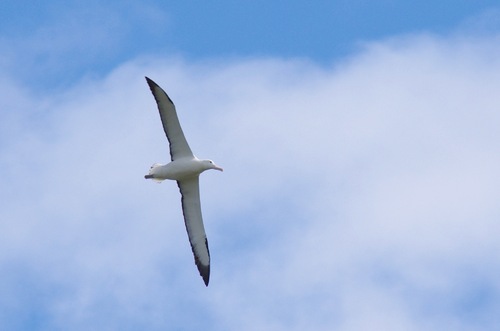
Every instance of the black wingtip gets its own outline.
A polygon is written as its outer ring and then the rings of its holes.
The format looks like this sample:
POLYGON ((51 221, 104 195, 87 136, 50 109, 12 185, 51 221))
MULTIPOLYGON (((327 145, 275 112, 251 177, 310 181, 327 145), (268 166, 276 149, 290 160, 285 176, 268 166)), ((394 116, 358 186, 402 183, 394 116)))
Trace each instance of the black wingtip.
MULTIPOLYGON (((191 245, 195 261, 195 263, 202 278, 206 286, 208 286, 209 282, 210 274, 210 261, 209 259, 209 264, 207 265, 202 264, 200 260, 198 258, 194 250, 194 247, 191 245)), ((205 244, 208 254, 210 260, 210 254, 208 246, 208 241, 205 237, 205 244)))
POLYGON ((148 77, 146 75, 145 78, 147 82, 147 83, 152 91, 153 93, 153 88, 158 87, 159 87, 158 84, 157 84, 152 80, 148 77))
POLYGON ((200 275, 201 275, 204 282, 207 287, 208 287, 209 282, 210 270, 210 266, 200 266, 202 265, 198 266, 199 272, 200 270, 200 275))
POLYGON ((158 103, 158 101, 155 89, 158 89, 164 93, 167 97, 171 104, 172 103, 173 105, 173 102, 165 91, 155 82, 148 77, 146 75, 145 78, 152 93, 158 103))

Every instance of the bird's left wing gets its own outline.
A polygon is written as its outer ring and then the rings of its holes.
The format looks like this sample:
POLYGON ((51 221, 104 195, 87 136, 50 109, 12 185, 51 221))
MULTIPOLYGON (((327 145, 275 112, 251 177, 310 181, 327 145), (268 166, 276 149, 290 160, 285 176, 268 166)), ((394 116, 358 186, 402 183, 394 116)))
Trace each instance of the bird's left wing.
POLYGON ((184 216, 185 224, 191 246, 194 256, 195 262, 206 286, 208 286, 210 271, 210 257, 207 239, 202 219, 199 186, 199 176, 193 177, 177 181, 182 197, 182 208, 184 216))
POLYGON ((163 89, 153 81, 147 77, 146 78, 147 82, 154 97, 157 103, 160 115, 164 130, 170 145, 170 153, 172 161, 182 157, 193 157, 193 154, 187 142, 179 122, 175 107, 172 101, 163 89))

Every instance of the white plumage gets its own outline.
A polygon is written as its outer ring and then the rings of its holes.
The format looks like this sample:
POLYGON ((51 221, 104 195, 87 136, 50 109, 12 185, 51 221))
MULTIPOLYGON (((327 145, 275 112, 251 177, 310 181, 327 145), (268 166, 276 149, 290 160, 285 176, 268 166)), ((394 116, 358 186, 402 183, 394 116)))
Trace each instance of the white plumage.
POLYGON ((160 181, 167 179, 172 180, 176 180, 182 196, 182 207, 186 228, 196 264, 206 286, 208 286, 210 273, 210 257, 208 245, 202 218, 199 190, 199 174, 208 169, 224 170, 210 160, 201 160, 194 156, 186 140, 179 122, 174 104, 162 88, 157 85, 154 81, 146 77, 147 82, 157 103, 164 130, 170 145, 171 162, 165 165, 159 164, 154 164, 145 178, 160 181))

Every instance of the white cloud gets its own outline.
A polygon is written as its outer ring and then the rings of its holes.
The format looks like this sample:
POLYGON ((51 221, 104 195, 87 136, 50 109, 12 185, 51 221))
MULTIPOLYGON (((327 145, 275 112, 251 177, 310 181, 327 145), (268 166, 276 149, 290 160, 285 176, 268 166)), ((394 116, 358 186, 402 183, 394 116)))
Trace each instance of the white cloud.
POLYGON ((21 297, 14 289, 0 303, 14 318, 0 315, 0 326, 21 325, 20 318, 41 314, 44 322, 24 329, 147 329, 177 328, 291 330, 355 330, 378 329, 391 330, 494 329, 498 323, 499 292, 497 251, 498 247, 499 146, 499 76, 498 47, 490 40, 441 40, 427 36, 371 44, 363 53, 329 70, 309 63, 271 59, 195 64, 174 60, 143 59, 125 64, 103 80, 87 81, 62 94, 45 97, 41 114, 31 107, 38 101, 21 92, 12 98, 24 106, 20 117, 11 112, 2 113, 2 123, 11 123, 1 146, 2 186, 0 264, 5 273, 21 275, 2 281, 12 289, 25 288, 21 297), (183 227, 176 184, 155 185, 142 179, 151 162, 168 161, 167 147, 153 100, 142 76, 146 74, 163 86, 177 105, 181 122, 194 151, 201 157, 211 157, 225 168, 225 173, 205 173, 201 181, 205 221, 214 262, 210 288, 205 289, 196 272, 183 227), (37 296, 35 303, 28 304, 30 296, 37 296))

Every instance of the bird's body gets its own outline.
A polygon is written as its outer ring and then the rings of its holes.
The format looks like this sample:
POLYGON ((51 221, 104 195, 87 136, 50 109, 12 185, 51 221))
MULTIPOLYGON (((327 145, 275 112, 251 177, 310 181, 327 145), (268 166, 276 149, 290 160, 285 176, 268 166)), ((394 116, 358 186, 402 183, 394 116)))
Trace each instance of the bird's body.
POLYGON ((198 176, 202 172, 209 169, 213 169, 222 170, 217 166, 210 160, 200 160, 194 156, 193 158, 183 158, 175 160, 167 164, 154 164, 151 168, 148 175, 144 176, 148 179, 153 179, 161 181, 166 179, 173 180, 182 180, 189 177, 198 176))
POLYGON ((157 103, 165 133, 170 144, 170 148, 171 162, 167 164, 154 164, 145 178, 160 181, 167 179, 172 180, 176 180, 182 196, 182 208, 187 232, 197 267, 206 285, 208 286, 210 271, 210 257, 207 240, 202 218, 199 191, 199 174, 208 169, 223 170, 210 160, 200 160, 193 154, 185 138, 179 123, 174 104, 162 88, 146 76, 147 82, 157 103))

